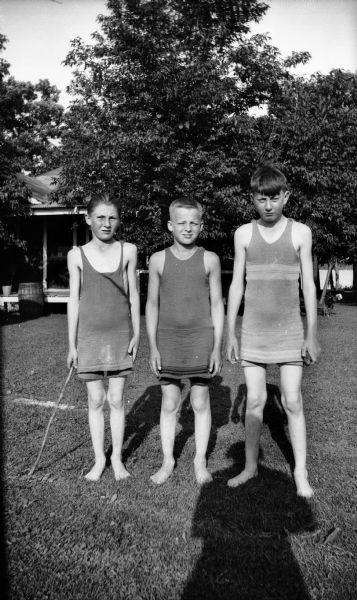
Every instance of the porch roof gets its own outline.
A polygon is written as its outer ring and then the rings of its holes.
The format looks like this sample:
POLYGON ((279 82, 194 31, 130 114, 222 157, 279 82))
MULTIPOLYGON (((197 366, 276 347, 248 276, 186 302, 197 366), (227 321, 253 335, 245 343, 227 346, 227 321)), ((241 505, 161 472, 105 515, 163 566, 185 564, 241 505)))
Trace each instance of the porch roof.
POLYGON ((83 214, 87 211, 84 205, 80 205, 72 207, 60 204, 49 199, 51 193, 55 191, 58 187, 58 184, 53 180, 59 177, 61 170, 61 166, 36 177, 32 177, 23 173, 18 173, 17 176, 18 180, 23 182, 29 189, 31 196, 29 200, 32 214, 37 215, 44 215, 83 214))

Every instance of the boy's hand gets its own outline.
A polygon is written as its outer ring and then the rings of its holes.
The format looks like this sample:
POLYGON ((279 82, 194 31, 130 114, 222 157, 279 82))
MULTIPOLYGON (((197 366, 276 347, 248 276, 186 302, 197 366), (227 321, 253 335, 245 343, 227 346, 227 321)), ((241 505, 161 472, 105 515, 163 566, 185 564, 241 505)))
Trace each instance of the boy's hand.
POLYGON ((321 348, 319 344, 315 335, 308 335, 305 339, 302 348, 301 354, 305 364, 315 363, 319 357, 321 353, 321 348))
POLYGON ((239 359, 238 345, 238 341, 236 336, 228 336, 226 346, 226 355, 228 360, 231 364, 235 364, 239 359))
POLYGON ((76 370, 77 368, 78 360, 78 356, 77 349, 75 348, 70 348, 67 357, 67 367, 69 370, 73 364, 73 366, 76 370))
POLYGON ((150 366, 156 376, 159 377, 161 369, 161 356, 158 350, 157 349, 150 351, 150 366))
POLYGON ((128 351, 127 351, 129 355, 132 355, 133 361, 135 361, 139 345, 139 336, 135 336, 135 334, 130 341, 128 348, 128 351))
POLYGON ((222 361, 221 354, 220 350, 213 350, 210 356, 209 368, 209 372, 212 374, 212 377, 216 376, 220 371, 222 367, 222 361))

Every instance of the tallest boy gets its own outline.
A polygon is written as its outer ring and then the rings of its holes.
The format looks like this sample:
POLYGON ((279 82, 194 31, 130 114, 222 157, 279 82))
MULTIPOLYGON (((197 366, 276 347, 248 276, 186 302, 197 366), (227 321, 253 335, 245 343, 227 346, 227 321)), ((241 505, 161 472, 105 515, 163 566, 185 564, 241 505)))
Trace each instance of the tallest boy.
POLYGON ((317 321, 316 292, 313 276, 311 250, 312 242, 311 231, 306 225, 289 219, 282 212, 289 198, 286 179, 283 173, 274 165, 266 165, 257 169, 251 179, 252 200, 259 218, 238 228, 235 234, 235 256, 233 277, 229 293, 227 316, 227 356, 232 363, 238 360, 238 343, 235 333, 236 316, 244 293, 244 280, 246 276, 245 304, 242 325, 242 334, 240 355, 247 387, 247 404, 245 421, 246 435, 246 460, 244 470, 227 483, 231 488, 242 484, 257 474, 260 433, 266 399, 266 368, 268 364, 279 364, 280 370, 282 403, 287 415, 290 438, 295 460, 294 477, 298 495, 308 497, 313 494, 306 471, 306 430, 301 391, 303 361, 310 357, 314 363, 320 352, 316 335, 317 321), (299 291, 299 279, 300 275, 306 311, 307 323, 305 335, 300 314, 299 291))

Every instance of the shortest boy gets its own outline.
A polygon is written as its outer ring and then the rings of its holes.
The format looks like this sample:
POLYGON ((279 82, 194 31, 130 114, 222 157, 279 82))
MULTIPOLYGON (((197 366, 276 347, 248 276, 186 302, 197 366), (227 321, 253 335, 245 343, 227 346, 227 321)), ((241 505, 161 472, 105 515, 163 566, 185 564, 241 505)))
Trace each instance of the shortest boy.
POLYGON ((150 350, 150 366, 161 382, 162 398, 160 426, 163 456, 163 466, 150 478, 155 484, 163 484, 173 472, 175 462, 173 454, 177 414, 181 403, 181 378, 189 378, 191 383, 190 398, 194 412, 196 453, 194 461, 195 474, 198 484, 204 484, 212 479, 206 465, 206 454, 211 426, 211 415, 208 383, 221 370, 221 351, 224 317, 224 311, 221 288, 220 260, 216 254, 195 245, 202 228, 202 206, 193 199, 178 199, 171 202, 168 228, 173 236, 173 245, 154 254, 150 260, 148 294, 146 309, 146 319, 150 350))
POLYGON ((304 360, 316 361, 321 351, 316 336, 317 323, 316 292, 313 276, 311 249, 311 231, 306 225, 287 218, 282 212, 289 199, 286 177, 275 165, 264 165, 255 171, 251 180, 252 200, 259 218, 238 228, 235 233, 235 255, 233 277, 229 293, 227 316, 227 356, 232 364, 241 357, 247 389, 245 463, 245 469, 227 483, 231 488, 241 485, 257 474, 260 433, 267 394, 266 387, 266 369, 268 364, 279 364, 280 371, 282 403, 287 415, 289 432, 295 461, 294 475, 298 496, 312 497, 313 491, 309 483, 306 468, 306 431, 301 390, 301 384, 304 360), (236 316, 243 296, 246 277, 245 304, 242 326, 241 347, 238 355, 238 343, 235 332, 236 316), (300 275, 305 304, 307 325, 305 335, 300 315, 299 292, 299 279, 300 275))

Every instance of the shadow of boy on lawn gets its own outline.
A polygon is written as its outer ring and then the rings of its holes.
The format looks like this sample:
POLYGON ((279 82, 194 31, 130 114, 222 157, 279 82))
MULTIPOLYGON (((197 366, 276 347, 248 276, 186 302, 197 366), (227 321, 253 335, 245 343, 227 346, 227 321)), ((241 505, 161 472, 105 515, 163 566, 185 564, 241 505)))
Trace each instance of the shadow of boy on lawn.
MULTIPOLYGON (((231 406, 231 391, 229 387, 221 384, 223 380, 221 376, 217 376, 212 379, 209 387, 212 422, 211 431, 207 451, 207 460, 214 449, 216 444, 219 429, 228 423, 231 406)), ((182 402, 178 423, 181 425, 181 430, 177 435, 175 440, 174 455, 176 460, 180 457, 187 442, 190 437, 194 436, 194 417, 193 410, 190 403, 190 394, 189 390, 182 402)))
MULTIPOLYGON (((127 460, 143 443, 154 427, 159 424, 161 405, 161 385, 154 385, 147 388, 134 404, 132 408, 126 416, 125 439, 123 453, 123 460, 127 460)), ((212 429, 208 447, 207 458, 215 447, 218 429, 228 422, 231 405, 230 387, 222 385, 222 377, 218 376, 212 380, 210 387, 211 408, 212 416, 212 429)), ((182 426, 175 439, 174 455, 176 460, 180 457, 189 438, 194 435, 194 419, 193 410, 190 403, 190 396, 189 391, 182 400, 178 422, 182 426)), ((111 454, 111 448, 108 449, 107 456, 111 454)))
POLYGON ((227 455, 235 461, 233 466, 215 473, 213 482, 202 487, 193 518, 192 536, 203 539, 202 553, 184 589, 181 600, 280 600, 308 600, 309 596, 298 564, 293 554, 289 540, 290 535, 314 530, 315 522, 309 503, 304 499, 297 497, 292 480, 286 474, 261 466, 258 477, 235 489, 227 488, 227 479, 243 468, 244 447, 241 442, 232 446, 227 455))
MULTIPOLYGON (((287 424, 287 418, 281 402, 281 394, 278 386, 267 383, 267 401, 264 408, 263 421, 267 426, 270 432, 271 437, 277 445, 289 466, 292 473, 294 468, 294 458, 291 444, 286 434, 285 428, 287 424)), ((236 423, 240 422, 244 425, 245 421, 245 417, 247 393, 247 389, 245 384, 241 384, 238 389, 237 397, 234 402, 231 417, 232 421, 236 423)))
MULTIPOLYGON (((153 428, 159 425, 161 406, 161 385, 150 385, 133 404, 126 417, 124 442, 122 455, 124 463, 129 460, 146 440, 153 428)), ((216 377, 212 382, 210 387, 212 418, 212 430, 208 447, 207 457, 213 451, 216 442, 218 429, 228 422, 231 407, 230 388, 221 385, 222 377, 216 377)), ((188 393, 183 400, 178 421, 182 428, 176 437, 174 450, 175 460, 179 458, 189 438, 194 435, 194 417, 188 393)), ((92 440, 87 436, 73 447, 62 454, 60 458, 67 456, 83 446, 88 445, 92 440)), ((109 467, 112 448, 111 443, 106 451, 106 462, 109 467)))
POLYGON ((126 417, 125 434, 123 453, 123 461, 128 460, 143 443, 150 433, 153 428, 159 423, 161 406, 161 389, 160 385, 153 385, 148 387, 133 405, 126 417))

